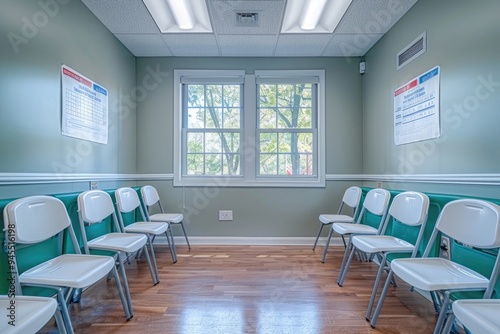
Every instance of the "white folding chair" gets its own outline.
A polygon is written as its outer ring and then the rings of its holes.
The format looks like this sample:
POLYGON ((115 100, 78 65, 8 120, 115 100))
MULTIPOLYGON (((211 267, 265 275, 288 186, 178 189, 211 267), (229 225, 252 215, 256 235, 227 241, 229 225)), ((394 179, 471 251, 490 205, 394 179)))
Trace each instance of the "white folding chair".
POLYGON ((143 234, 123 233, 118 221, 113 203, 110 195, 104 191, 98 190, 91 190, 81 193, 78 197, 78 212, 83 244, 86 253, 89 255, 91 250, 95 250, 112 252, 116 258, 116 265, 121 274, 129 311, 129 317, 133 317, 133 311, 128 282, 124 266, 124 263, 127 259, 128 254, 136 253, 140 251, 144 251, 154 284, 156 285, 155 276, 148 251, 146 246, 147 242, 147 237, 143 234), (119 232, 112 232, 112 225, 108 223, 109 229, 103 228, 102 225, 99 233, 94 232, 92 240, 88 240, 87 236, 86 225, 95 232, 98 224, 103 224, 109 218, 114 225, 114 230, 119 232))
MULTIPOLYGON (((355 223, 347 223, 339 222, 333 223, 329 233, 327 242, 328 244, 334 231, 343 237, 348 236, 349 238, 345 249, 339 273, 343 270, 348 253, 351 247, 351 235, 356 234, 378 234, 382 227, 382 222, 384 221, 387 211, 391 195, 386 189, 377 188, 369 191, 365 196, 361 210, 357 218, 355 223), (363 223, 369 213, 378 217, 375 226, 368 225, 363 223)), ((328 249, 325 247, 322 260, 323 263, 328 249)))
POLYGON ((154 238, 158 235, 165 234, 172 258, 173 262, 176 264, 177 260, 169 223, 163 222, 151 222, 147 221, 138 195, 136 191, 129 187, 122 187, 115 191, 116 202, 118 210, 118 217, 121 225, 126 233, 142 233, 146 235, 148 239, 148 243, 151 256, 156 275, 157 281, 159 281, 155 253, 153 247, 154 238), (136 221, 136 212, 138 209, 142 221, 136 221), (129 219, 125 219, 127 214, 129 219))
POLYGON ((67 304, 74 290, 88 287, 105 277, 111 272, 115 279, 126 316, 128 316, 128 310, 119 277, 115 267, 113 257, 81 254, 80 249, 65 206, 59 199, 49 196, 31 196, 12 201, 4 208, 5 242, 15 259, 13 267, 16 278, 16 291, 18 295, 22 294, 21 286, 33 286, 53 289, 57 291, 57 302, 62 314, 63 324, 58 324, 59 329, 63 328, 69 333, 73 333, 73 329, 68 311, 67 304), (18 274, 17 264, 19 260, 16 255, 19 247, 41 243, 58 235, 60 244, 55 245, 61 255, 41 263, 18 274), (76 254, 62 254, 62 238, 65 232, 68 232, 76 254))
POLYGON ((441 257, 427 257, 439 234, 443 234, 449 237, 452 243, 457 243, 478 249, 491 249, 500 247, 500 206, 483 200, 471 199, 460 199, 447 203, 443 208, 439 216, 427 246, 422 257, 395 259, 390 263, 390 271, 372 320, 377 318, 381 310, 390 280, 394 274, 406 282, 412 287, 438 295, 440 306, 439 314, 434 333, 449 333, 453 322, 453 314, 451 310, 451 304, 454 299, 452 295, 457 292, 478 291, 482 292, 483 298, 490 298, 498 277, 500 266, 500 257, 497 252, 496 259, 489 278, 475 271, 468 266, 441 257), (446 316, 450 317, 445 325, 446 316))
MULTIPOLYGON (((361 187, 353 186, 346 189, 343 196, 342 201, 340 205, 336 214, 320 214, 319 219, 321 224, 316 238, 313 247, 314 251, 321 234, 323 227, 330 225, 336 222, 352 223, 355 219, 359 210, 362 192, 361 187), (350 207, 353 211, 352 215, 342 214, 342 211, 345 206, 350 207)), ((330 234, 326 241, 325 248, 328 249, 331 237, 330 234)), ((346 246, 343 236, 344 246, 346 246)), ((322 261, 324 263, 324 257, 322 261)))
MULTIPOLYGON (((57 309, 57 302, 54 298, 44 297, 20 296, 14 296, 0 295, 0 333, 5 334, 20 334, 35 333, 41 329, 53 316, 61 316, 57 309)), ((62 323, 61 318, 57 323, 62 323)))
POLYGON ((147 185, 142 187, 141 188, 141 195, 143 202, 145 206, 145 213, 147 221, 158 222, 168 222, 172 226, 173 224, 180 225, 186 241, 189 250, 191 249, 190 245, 183 222, 183 215, 179 213, 165 213, 158 194, 157 190, 153 186, 147 185), (160 213, 150 214, 150 210, 155 204, 159 207, 160 213))
POLYGON ((452 307, 453 313, 462 324, 468 330, 473 333, 482 333, 495 334, 500 333, 500 299, 465 299, 453 302, 452 307))
MULTIPOLYGON (((374 284, 371 297, 367 308, 366 319, 370 320, 373 306, 383 272, 389 270, 389 261, 388 256, 396 254, 407 257, 416 257, 425 229, 429 207, 429 199, 427 195, 418 192, 408 191, 399 194, 395 196, 391 204, 380 235, 352 235, 352 249, 346 264, 343 270, 340 274, 339 285, 342 286, 351 262, 356 251, 360 251, 367 254, 377 254, 379 262, 379 269, 374 284), (393 224, 397 226, 396 230, 401 232, 401 236, 396 233, 392 235, 384 235, 391 219, 393 224)), ((375 318, 371 325, 375 326, 376 320, 375 318)))

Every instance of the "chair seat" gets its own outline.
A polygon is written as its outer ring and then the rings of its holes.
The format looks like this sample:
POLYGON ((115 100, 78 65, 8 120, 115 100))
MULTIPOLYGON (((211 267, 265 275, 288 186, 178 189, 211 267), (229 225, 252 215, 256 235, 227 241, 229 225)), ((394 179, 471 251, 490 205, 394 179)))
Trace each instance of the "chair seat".
POLYGON ((352 223, 353 221, 353 217, 347 215, 337 214, 321 214, 319 217, 320 222, 324 224, 329 224, 337 222, 342 223, 352 223))
POLYGON ((160 213, 156 214, 150 215, 150 219, 151 221, 162 222, 167 222, 177 224, 177 223, 181 223, 183 220, 183 215, 179 213, 160 213))
POLYGON ((121 233, 110 233, 88 241, 89 248, 94 249, 125 252, 129 253, 134 252, 140 249, 145 245, 147 241, 147 237, 143 234, 121 233))
POLYGON ((168 223, 164 222, 137 222, 126 226, 125 229, 126 232, 141 233, 146 233, 156 235, 158 235, 166 232, 169 226, 168 223))
POLYGON ((17 296, 14 298, 10 298, 6 296, 0 296, 0 316, 2 320, 0 322, 0 333, 6 334, 23 333, 35 333, 39 330, 51 319, 55 312, 57 307, 56 299, 43 297, 17 296), (13 318, 10 317, 11 313, 9 308, 12 304, 15 309, 15 313, 13 314, 13 318), (13 319, 14 320, 15 327, 9 324, 13 319), (11 303, 12 300, 14 304, 11 303))
POLYGON ((486 288, 488 285, 488 279, 466 267, 443 258, 408 258, 406 259, 396 259, 391 262, 391 268, 395 274, 412 286, 427 291, 434 291, 446 289, 465 289, 486 288))
POLYGON ((463 325, 473 333, 500 333, 500 300, 496 299, 480 299, 478 300, 458 300, 452 304, 454 314, 463 325))
POLYGON ((358 235, 352 237, 352 242, 355 247, 363 252, 367 253, 386 252, 399 252, 404 253, 409 252, 413 252, 414 248, 414 245, 403 240, 392 236, 380 235, 358 235))
POLYGON ((350 234, 376 234, 378 230, 368 225, 361 224, 343 223, 334 223, 332 227, 335 232, 341 235, 350 234))
POLYGON ((93 284, 110 272, 115 265, 113 257, 105 256, 76 254, 65 254, 40 264, 26 271, 19 276, 19 280, 21 284, 56 286, 62 286, 74 288, 83 288, 93 284))

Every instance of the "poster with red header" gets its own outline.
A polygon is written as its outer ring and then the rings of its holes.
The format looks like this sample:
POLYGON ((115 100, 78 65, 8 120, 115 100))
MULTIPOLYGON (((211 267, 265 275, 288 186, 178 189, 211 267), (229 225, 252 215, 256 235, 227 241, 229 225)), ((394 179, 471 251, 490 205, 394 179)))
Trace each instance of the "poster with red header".
POLYGON ((81 74, 65 65, 61 65, 62 107, 62 124, 61 129, 63 135, 99 143, 103 144, 107 144, 108 140, 108 93, 106 89, 100 85, 92 81, 81 74))
POLYGON ((439 138, 440 134, 439 97, 440 97, 440 67, 437 66, 395 90, 394 95, 394 141, 396 145, 400 145, 430 139, 439 138))

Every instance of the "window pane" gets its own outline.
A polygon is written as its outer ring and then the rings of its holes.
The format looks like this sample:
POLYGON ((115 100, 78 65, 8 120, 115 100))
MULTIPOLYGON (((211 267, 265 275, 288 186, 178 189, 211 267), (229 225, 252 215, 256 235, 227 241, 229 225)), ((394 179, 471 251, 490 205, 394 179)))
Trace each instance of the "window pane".
POLYGON ((259 86, 259 107, 275 107, 276 105, 276 85, 270 85, 262 84, 260 85, 259 86))
POLYGON ((312 109, 310 108, 300 108, 298 112, 298 128, 306 128, 311 129, 312 127, 312 109))
POLYGON ((222 105, 222 85, 206 85, 206 106, 217 107, 221 107, 222 105))
POLYGON ((279 157, 279 162, 278 175, 293 175, 292 164, 291 159, 291 155, 287 154, 280 154, 279 157))
POLYGON ((222 154, 208 154, 206 155, 205 156, 205 175, 220 175, 222 174, 221 155, 222 154))
POLYGON ((260 152, 263 153, 276 153, 277 151, 277 134, 275 133, 261 133, 260 136, 260 152))
POLYGON ((294 116, 293 114, 293 110, 291 109, 286 109, 280 108, 278 111, 278 128, 292 128, 297 127, 297 122, 298 116, 296 111, 294 116))
POLYGON ((280 84, 282 85, 278 85, 277 89, 278 95, 278 106, 283 107, 290 107, 294 105, 294 99, 293 101, 294 95, 293 96, 294 86, 296 85, 292 85, 280 84))
POLYGON ((276 128, 276 113, 274 109, 260 109, 259 120, 259 127, 262 129, 272 129, 276 128))
POLYGON ((202 108, 188 108, 188 114, 187 127, 190 128, 204 128, 204 109, 202 108))
POLYGON ((311 133, 302 133, 298 135, 298 140, 297 145, 299 154, 300 153, 312 153, 313 151, 313 134, 311 133))
POLYGON ((238 133, 221 133, 220 136, 221 136, 223 151, 225 153, 236 153, 240 151, 240 134, 238 133))
POLYGON ((187 152, 190 153, 203 153, 203 133, 188 133, 187 136, 187 152))
POLYGON ((240 155, 238 154, 224 154, 223 159, 224 164, 223 165, 223 174, 226 175, 240 175, 240 155))
POLYGON ((233 107, 241 107, 240 98, 240 90, 241 90, 239 85, 224 85, 223 88, 223 106, 226 107, 232 108, 233 107))
POLYGON ((313 175, 313 158, 312 154, 301 154, 300 157, 300 175, 313 175))
POLYGON ((260 154, 260 174, 263 175, 276 175, 277 167, 277 155, 275 154, 260 154))
POLYGON ((186 173, 189 175, 203 175, 204 171, 204 158, 203 154, 187 154, 187 164, 186 173))
POLYGON ((204 85, 188 85, 188 95, 187 97, 188 107, 203 107, 205 104, 204 89, 204 85))
POLYGON ((206 128, 221 128, 222 122, 222 108, 207 107, 206 122, 206 128))
POLYGON ((240 128, 241 121, 240 120, 240 108, 227 108, 223 109, 223 128, 240 128))
POLYGON ((220 135, 217 133, 206 133, 205 136, 205 152, 220 153, 222 152, 222 148, 220 135))

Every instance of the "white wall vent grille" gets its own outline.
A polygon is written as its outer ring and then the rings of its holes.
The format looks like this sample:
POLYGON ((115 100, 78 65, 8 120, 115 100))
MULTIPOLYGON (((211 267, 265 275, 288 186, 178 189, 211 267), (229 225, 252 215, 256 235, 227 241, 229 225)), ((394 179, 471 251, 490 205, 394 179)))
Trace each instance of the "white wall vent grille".
POLYGON ((421 55, 426 52, 426 32, 424 32, 412 42, 397 54, 397 70, 398 70, 406 65, 421 55))

